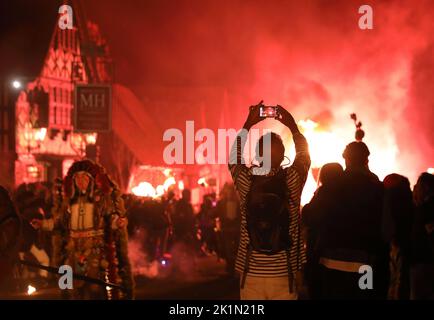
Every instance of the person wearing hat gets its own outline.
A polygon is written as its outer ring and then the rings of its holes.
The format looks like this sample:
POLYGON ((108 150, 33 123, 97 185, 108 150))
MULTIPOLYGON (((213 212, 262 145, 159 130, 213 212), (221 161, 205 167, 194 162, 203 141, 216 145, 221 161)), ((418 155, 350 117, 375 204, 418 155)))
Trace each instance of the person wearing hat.
POLYGON ((369 158, 370 152, 367 146, 364 142, 360 141, 354 141, 347 145, 342 155, 345 161, 346 171, 354 173, 354 172, 358 172, 364 175, 369 176, 374 180, 378 180, 378 177, 374 173, 370 171, 369 166, 369 158))
POLYGON ((387 291, 387 264, 384 257, 387 247, 383 242, 381 234, 382 226, 383 186, 376 175, 369 170, 369 158, 370 152, 366 144, 360 141, 355 141, 347 145, 343 153, 346 167, 337 185, 336 200, 329 202, 334 205, 327 209, 327 214, 323 221, 321 236, 320 269, 320 298, 329 299, 368 299, 385 298, 387 291))
POLYGON ((89 160, 85 159, 73 163, 64 179, 60 197, 55 205, 57 212, 53 212, 53 219, 43 220, 42 228, 47 230, 60 229, 63 243, 59 253, 61 257, 57 260, 63 264, 71 267, 74 273, 120 285, 125 289, 121 291, 92 283, 74 279, 73 289, 66 296, 73 299, 132 299, 134 295, 134 285, 128 253, 127 220, 124 206, 119 189, 101 166, 89 160))

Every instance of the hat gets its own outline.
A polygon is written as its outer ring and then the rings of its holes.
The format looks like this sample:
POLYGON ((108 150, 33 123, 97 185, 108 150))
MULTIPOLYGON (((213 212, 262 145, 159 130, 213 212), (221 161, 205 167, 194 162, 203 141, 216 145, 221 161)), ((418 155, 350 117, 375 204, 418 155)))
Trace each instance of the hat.
POLYGON ((354 141, 347 145, 342 155, 344 159, 355 160, 363 160, 367 159, 370 154, 370 152, 366 144, 360 141, 354 141))

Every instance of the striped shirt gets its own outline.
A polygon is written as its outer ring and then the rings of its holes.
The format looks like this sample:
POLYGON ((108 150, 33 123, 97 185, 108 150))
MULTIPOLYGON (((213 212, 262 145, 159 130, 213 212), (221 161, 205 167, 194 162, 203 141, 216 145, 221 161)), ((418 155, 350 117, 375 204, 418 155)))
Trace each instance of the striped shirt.
MULTIPOLYGON (((290 217, 289 231, 291 242, 291 246, 289 250, 289 266, 292 274, 296 273, 306 261, 306 254, 300 231, 300 202, 302 190, 305 183, 310 165, 310 159, 307 141, 301 133, 295 133, 293 136, 296 152, 296 156, 292 165, 283 169, 286 175, 287 189, 287 198, 289 202, 289 213, 290 217)), ((243 128, 238 134, 232 147, 230 156, 229 167, 234 183, 240 197, 241 221, 241 233, 236 262, 236 271, 242 274, 245 268, 246 258, 249 245, 249 238, 247 229, 246 210, 246 203, 252 180, 253 170, 240 162, 241 157, 247 138, 248 131, 243 128)), ((267 255, 253 250, 250 256, 248 275, 258 277, 275 277, 288 276, 288 270, 287 255, 285 250, 273 255, 267 255)))

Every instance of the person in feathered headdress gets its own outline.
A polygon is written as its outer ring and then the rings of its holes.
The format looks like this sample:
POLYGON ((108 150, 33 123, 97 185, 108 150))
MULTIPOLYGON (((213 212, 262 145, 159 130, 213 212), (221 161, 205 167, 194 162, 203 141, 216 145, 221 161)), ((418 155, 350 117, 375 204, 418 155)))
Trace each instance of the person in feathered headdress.
POLYGON ((130 265, 128 258, 127 244, 128 240, 126 231, 127 221, 125 214, 125 210, 119 189, 105 171, 103 167, 89 160, 82 160, 74 163, 70 168, 63 182, 63 189, 54 206, 52 227, 63 230, 63 246, 59 251, 60 257, 56 260, 70 266, 75 273, 121 285, 125 290, 121 291, 104 287, 81 281, 74 281, 74 288, 72 292, 72 298, 85 299, 95 299, 108 298, 112 299, 127 298, 133 298, 133 282, 130 265))

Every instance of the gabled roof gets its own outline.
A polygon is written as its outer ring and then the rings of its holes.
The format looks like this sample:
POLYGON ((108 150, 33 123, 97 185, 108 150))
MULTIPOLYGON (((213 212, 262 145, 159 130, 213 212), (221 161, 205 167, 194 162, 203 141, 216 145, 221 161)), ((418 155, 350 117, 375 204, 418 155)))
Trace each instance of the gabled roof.
MULTIPOLYGON (((39 76, 44 64, 58 16, 58 8, 65 1, 59 0, 46 0, 33 3, 26 0, 1 0, 0 5, 0 78, 6 80, 23 77, 30 81, 39 76)), ((162 132, 151 117, 142 103, 131 90, 121 85, 115 84, 113 88, 113 129, 123 142, 132 152, 139 161, 145 164, 163 165, 162 152, 162 132)), ((78 16, 74 23, 78 23, 78 16)))

